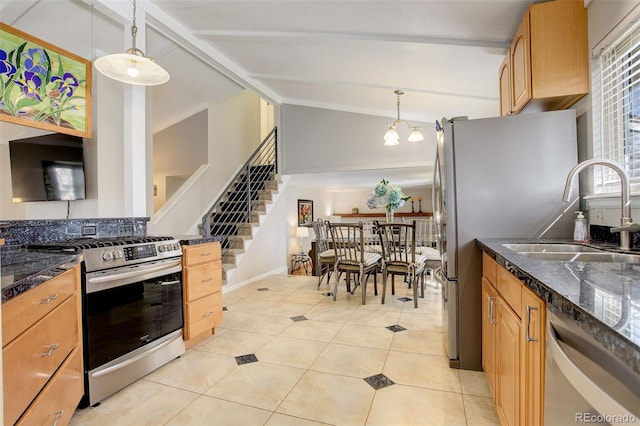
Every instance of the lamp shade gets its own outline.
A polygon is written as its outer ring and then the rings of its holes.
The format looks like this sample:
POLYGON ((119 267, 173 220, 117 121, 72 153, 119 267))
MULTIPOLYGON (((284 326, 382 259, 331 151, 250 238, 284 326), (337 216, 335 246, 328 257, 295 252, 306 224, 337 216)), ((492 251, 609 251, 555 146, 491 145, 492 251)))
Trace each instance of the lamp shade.
POLYGON ((170 77, 167 71, 150 58, 130 53, 118 53, 109 55, 96 59, 94 63, 97 70, 108 77, 121 82, 137 85, 159 85, 168 81, 170 77))
POLYGON ((411 132, 408 137, 408 142, 419 142, 424 140, 424 136, 422 134, 417 128, 413 128, 411 132))
POLYGON ((301 238, 305 238, 309 237, 309 231, 308 227, 298 227, 296 231, 296 237, 301 238))
POLYGON ((387 146, 391 146, 398 145, 399 143, 399 136, 396 130, 392 128, 390 128, 384 135, 384 145, 387 146))

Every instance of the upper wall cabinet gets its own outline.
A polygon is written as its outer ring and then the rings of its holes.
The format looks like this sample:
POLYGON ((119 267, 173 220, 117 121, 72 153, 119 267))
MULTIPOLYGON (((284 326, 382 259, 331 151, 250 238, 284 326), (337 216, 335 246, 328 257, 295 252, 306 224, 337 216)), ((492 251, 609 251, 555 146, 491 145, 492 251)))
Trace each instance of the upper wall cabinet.
POLYGON ((533 112, 563 109, 569 107, 589 92, 589 79, 587 13, 582 0, 557 0, 532 5, 523 17, 499 71, 500 103, 501 115, 517 114, 524 111, 533 112))

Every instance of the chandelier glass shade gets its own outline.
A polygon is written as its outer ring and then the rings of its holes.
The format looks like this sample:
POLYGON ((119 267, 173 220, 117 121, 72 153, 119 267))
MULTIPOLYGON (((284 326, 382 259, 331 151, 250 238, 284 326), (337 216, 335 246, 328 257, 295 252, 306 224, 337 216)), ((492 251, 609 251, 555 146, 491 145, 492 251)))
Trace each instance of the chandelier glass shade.
POLYGON ((128 49, 125 53, 120 53, 108 55, 95 60, 94 65, 99 72, 108 77, 121 82, 136 85, 150 86, 163 84, 171 78, 166 70, 156 63, 154 59, 145 55, 140 49, 136 48, 136 41, 137 29, 135 16, 136 10, 136 1, 133 0, 133 20, 131 29, 132 39, 132 48, 128 49))
POLYGON ((422 134, 418 129, 419 126, 412 126, 404 120, 400 120, 400 95, 404 94, 404 92, 400 90, 395 90, 394 92, 397 96, 397 119, 390 125, 388 125, 388 129, 383 137, 385 146, 394 146, 399 144, 399 135, 396 129, 399 124, 404 123, 411 129, 411 131, 408 137, 408 142, 419 142, 424 140, 424 136, 422 134))

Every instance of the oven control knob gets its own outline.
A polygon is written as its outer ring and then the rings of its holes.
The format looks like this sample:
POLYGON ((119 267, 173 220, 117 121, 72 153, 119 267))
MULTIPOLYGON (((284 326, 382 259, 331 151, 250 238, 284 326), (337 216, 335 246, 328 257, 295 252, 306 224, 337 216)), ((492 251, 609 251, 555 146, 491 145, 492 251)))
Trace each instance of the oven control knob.
POLYGON ((166 249, 165 245, 159 245, 158 248, 160 252, 164 252, 166 249))
POLYGON ((123 257, 123 253, 121 251, 117 250, 116 249, 113 253, 113 259, 116 260, 121 259, 123 257))
POLYGON ((109 261, 113 259, 113 254, 110 252, 103 252, 102 255, 102 259, 105 261, 109 261))

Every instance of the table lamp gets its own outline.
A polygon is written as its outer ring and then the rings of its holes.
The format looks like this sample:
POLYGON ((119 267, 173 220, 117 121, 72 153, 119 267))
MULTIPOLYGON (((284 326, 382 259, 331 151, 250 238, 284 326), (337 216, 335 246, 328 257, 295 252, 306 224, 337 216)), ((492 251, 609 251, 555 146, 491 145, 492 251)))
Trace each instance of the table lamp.
POLYGON ((309 236, 309 232, 308 227, 298 227, 296 231, 296 236, 298 239, 300 249, 300 253, 298 254, 302 255, 304 254, 303 250, 302 245, 303 238, 307 238, 309 236))

